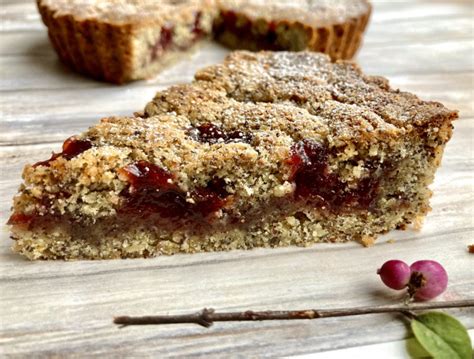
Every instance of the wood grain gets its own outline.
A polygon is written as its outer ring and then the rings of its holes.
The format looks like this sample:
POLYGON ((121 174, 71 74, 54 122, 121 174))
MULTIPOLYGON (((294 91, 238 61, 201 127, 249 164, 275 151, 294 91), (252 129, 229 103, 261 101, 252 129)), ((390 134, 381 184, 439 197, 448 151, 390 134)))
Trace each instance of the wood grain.
MULTIPOLYGON (((395 315, 374 315, 356 318, 332 318, 294 323, 282 322, 258 323, 220 323, 209 329, 188 325, 117 329, 112 323, 112 316, 181 313, 211 306, 219 310, 325 308, 394 303, 400 295, 382 287, 374 272, 386 259, 399 258, 408 262, 423 258, 435 259, 444 264, 450 276, 449 288, 440 300, 474 298, 473 256, 467 253, 466 245, 474 243, 474 76, 473 5, 471 1, 398 1, 375 1, 374 13, 364 45, 356 59, 367 73, 387 76, 395 87, 416 93, 424 99, 439 101, 460 111, 453 138, 447 147, 443 162, 433 185, 432 211, 427 217, 422 231, 392 232, 381 238, 374 247, 364 248, 354 243, 332 245, 322 244, 307 248, 290 248, 176 256, 142 260, 87 262, 29 262, 11 252, 6 225, 0 232, 0 356, 35 357, 66 357, 211 356, 270 357, 314 352, 400 340, 408 335, 403 319, 395 315)), ((82 131, 103 116, 129 114, 142 108, 158 89, 177 83, 189 81, 197 68, 220 61, 228 51, 214 44, 204 44, 199 51, 150 80, 118 87, 90 80, 73 73, 60 64, 50 46, 33 1, 2 0, 0 38, 0 221, 5 224, 13 196, 20 182, 23 164, 46 158, 66 137, 82 131)), ((469 328, 474 328, 474 310, 450 310, 469 328)))

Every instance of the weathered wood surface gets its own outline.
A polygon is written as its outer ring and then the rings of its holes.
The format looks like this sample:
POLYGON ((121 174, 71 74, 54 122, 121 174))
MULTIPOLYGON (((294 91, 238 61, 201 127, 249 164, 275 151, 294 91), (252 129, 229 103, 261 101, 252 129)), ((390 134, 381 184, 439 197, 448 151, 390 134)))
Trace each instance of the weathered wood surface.
MULTIPOLYGON (((474 103, 473 88, 474 76, 473 3, 469 1, 377 1, 366 41, 357 59, 365 72, 387 76, 393 85, 460 110, 461 118, 455 125, 454 137, 447 147, 444 160, 433 187, 432 210, 422 231, 393 232, 381 238, 374 247, 365 248, 353 243, 338 245, 317 245, 313 247, 175 256, 144 260, 88 262, 28 262, 10 252, 7 227, 2 228, 0 238, 0 355, 38 356, 205 356, 272 356, 305 353, 397 340, 407 336, 404 322, 395 315, 377 315, 353 318, 336 318, 302 322, 220 323, 208 330, 191 325, 118 329, 110 322, 114 315, 140 315, 158 313, 181 313, 209 306, 223 310, 257 309, 326 308, 387 303, 397 299, 397 295, 383 287, 375 274, 376 267, 389 258, 401 258, 408 262, 422 258, 436 259, 445 265, 450 275, 450 287, 441 300, 472 298, 474 294, 474 256, 467 253, 466 246, 474 241, 474 103)), ((189 81, 197 67, 217 62, 225 56, 226 50, 212 44, 205 45, 187 61, 176 64, 155 79, 118 87, 93 81, 70 72, 60 64, 48 43, 46 34, 32 1, 2 0, 0 11, 0 222, 5 223, 13 195, 20 182, 22 165, 47 157, 67 137, 83 130, 102 116, 131 113, 142 108, 158 89, 174 83, 189 81)), ((474 310, 454 310, 455 314, 470 328, 474 328, 474 310)))

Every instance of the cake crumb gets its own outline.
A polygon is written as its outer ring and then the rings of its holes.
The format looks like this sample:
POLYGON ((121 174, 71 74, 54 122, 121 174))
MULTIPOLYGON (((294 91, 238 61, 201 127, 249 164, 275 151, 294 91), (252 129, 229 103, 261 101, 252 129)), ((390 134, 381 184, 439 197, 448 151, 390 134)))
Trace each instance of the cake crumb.
POLYGON ((474 244, 470 244, 472 245, 468 245, 468 252, 472 254, 474 254, 474 244))
POLYGON ((375 238, 372 236, 362 236, 361 241, 362 244, 366 247, 370 247, 374 245, 375 243, 375 238))
POLYGON ((416 216, 413 222, 413 229, 416 231, 421 231, 421 230, 423 226, 424 221, 424 217, 422 216, 416 216))

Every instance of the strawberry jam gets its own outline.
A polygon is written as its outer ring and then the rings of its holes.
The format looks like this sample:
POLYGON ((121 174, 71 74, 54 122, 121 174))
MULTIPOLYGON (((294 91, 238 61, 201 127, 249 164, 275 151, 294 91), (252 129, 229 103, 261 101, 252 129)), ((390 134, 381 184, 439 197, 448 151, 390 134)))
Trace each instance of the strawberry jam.
POLYGON ((126 176, 127 180, 130 184, 130 187, 122 193, 127 199, 124 209, 128 212, 132 211, 143 216, 149 215, 156 212, 165 218, 183 216, 186 211, 186 202, 184 197, 173 182, 173 177, 171 173, 151 163, 144 161, 139 161, 121 169, 120 173, 126 176))
POLYGON ((45 166, 49 167, 51 162, 56 159, 60 157, 65 158, 67 161, 75 157, 89 149, 92 148, 92 143, 87 140, 82 140, 76 139, 74 136, 67 139, 63 144, 62 148, 62 152, 58 153, 53 153, 50 159, 43 161, 38 162, 33 165, 33 167, 41 166, 45 166))
POLYGON ((151 61, 153 61, 157 59, 162 53, 164 51, 171 47, 172 44, 174 27, 169 25, 166 25, 162 27, 161 31, 160 36, 151 49, 151 61))
POLYGON ((221 209, 225 204, 225 200, 228 194, 225 190, 225 183, 220 180, 211 181, 206 187, 199 187, 191 193, 190 198, 187 199, 186 193, 173 183, 174 176, 169 172, 151 163, 144 161, 139 161, 119 170, 127 179, 130 185, 122 194, 126 199, 125 204, 121 211, 129 213, 132 212, 142 217, 146 217, 157 214, 163 218, 174 218, 205 217, 221 209))
POLYGON ((345 207, 355 207, 361 209, 368 209, 375 199, 378 193, 379 183, 379 178, 375 176, 370 175, 360 181, 355 189, 348 188, 346 183, 341 181, 336 174, 330 173, 328 162, 329 153, 326 147, 319 143, 311 140, 304 140, 295 144, 292 148, 292 154, 288 162, 292 166, 293 172, 291 179, 296 183, 295 197, 299 199, 306 199, 329 206, 333 211, 345 207))
POLYGON ((202 13, 201 11, 197 11, 195 14, 195 19, 193 24, 191 28, 191 32, 194 34, 195 40, 204 34, 204 31, 202 27, 201 28, 202 13))
POLYGON ((131 192, 150 189, 154 190, 159 189, 168 189, 172 190, 176 188, 172 183, 173 176, 167 171, 151 163, 144 161, 138 161, 138 162, 131 164, 120 170, 122 174, 125 174, 130 185, 131 192))
POLYGON ((32 222, 35 217, 34 215, 28 215, 21 213, 13 213, 10 217, 7 223, 7 225, 27 225, 32 222))
POLYGON ((250 134, 240 131, 236 131, 226 132, 219 127, 212 124, 208 123, 193 128, 188 131, 188 133, 193 139, 197 141, 211 144, 220 143, 225 143, 238 142, 249 143, 252 141, 252 137, 250 134))
POLYGON ((202 216, 206 216, 219 210, 225 205, 228 194, 225 188, 225 182, 221 179, 211 181, 206 187, 197 188, 192 194, 192 198, 195 200, 194 210, 201 214, 202 216))

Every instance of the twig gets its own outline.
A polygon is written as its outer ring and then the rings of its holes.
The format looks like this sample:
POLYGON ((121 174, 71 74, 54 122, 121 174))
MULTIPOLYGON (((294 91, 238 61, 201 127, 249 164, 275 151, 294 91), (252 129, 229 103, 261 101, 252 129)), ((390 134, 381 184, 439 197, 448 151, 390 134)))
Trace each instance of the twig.
POLYGON ((416 319, 417 317, 417 316, 413 311, 409 310, 405 311, 402 311, 401 313, 410 320, 416 319))
POLYGON ((308 319, 348 316, 382 313, 391 313, 395 312, 404 313, 411 313, 412 311, 448 308, 453 308, 474 307, 474 300, 461 300, 459 301, 418 303, 398 305, 372 306, 351 308, 327 309, 317 310, 313 309, 305 310, 279 311, 253 311, 231 312, 215 312, 214 309, 204 309, 196 313, 188 314, 135 317, 121 316, 114 318, 114 323, 122 326, 137 325, 154 325, 165 324, 194 323, 206 327, 210 327, 214 322, 237 321, 289 320, 308 319))

